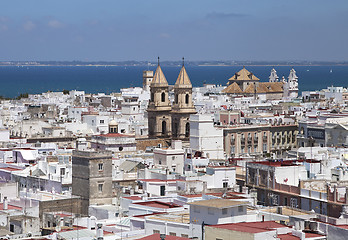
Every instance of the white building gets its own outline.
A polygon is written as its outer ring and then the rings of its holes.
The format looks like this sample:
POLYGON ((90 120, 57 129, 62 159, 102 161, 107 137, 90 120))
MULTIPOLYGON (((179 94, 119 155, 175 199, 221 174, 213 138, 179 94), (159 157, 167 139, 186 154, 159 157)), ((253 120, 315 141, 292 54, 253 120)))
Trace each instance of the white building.
POLYGON ((153 152, 154 152, 154 165, 157 167, 167 168, 168 170, 172 172, 176 172, 180 174, 183 174, 184 170, 184 151, 182 148, 182 142, 179 140, 174 140, 171 147, 166 149, 164 148, 155 148, 153 152))
MULTIPOLYGON (((203 223, 208 225, 230 223, 243 222, 248 221, 247 208, 248 204, 247 202, 237 201, 226 199, 209 199, 211 200, 194 201, 196 202, 189 203, 190 207, 190 221, 194 230, 193 235, 197 236, 201 236, 201 227, 203 223)), ((255 218, 255 216, 252 217, 255 218)))
POLYGON ((207 158, 214 159, 224 159, 223 140, 223 129, 216 129, 213 124, 213 121, 210 115, 203 114, 190 115, 190 145, 193 151, 199 151, 204 153, 207 158))
POLYGON ((69 106, 68 111, 68 119, 70 120, 74 120, 79 122, 83 121, 82 120, 81 116, 82 112, 88 112, 88 108, 86 107, 81 107, 69 106))
POLYGON ((84 115, 83 115, 82 119, 83 123, 87 123, 88 126, 95 134, 100 133, 107 133, 108 131, 108 127, 109 117, 96 114, 88 114, 84 115))

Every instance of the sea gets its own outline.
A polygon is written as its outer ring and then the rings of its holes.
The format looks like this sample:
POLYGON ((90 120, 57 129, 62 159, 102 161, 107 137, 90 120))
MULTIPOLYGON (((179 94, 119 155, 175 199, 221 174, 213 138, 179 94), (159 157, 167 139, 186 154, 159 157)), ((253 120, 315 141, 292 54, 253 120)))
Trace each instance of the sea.
MULTIPOLYGON (((74 90, 82 90, 88 93, 97 93, 102 92, 108 94, 114 92, 119 92, 121 88, 138 87, 142 87, 142 76, 143 70, 151 70, 155 71, 155 66, 151 67, 147 66, 22 66, 0 66, 0 96, 12 98, 24 93, 35 94, 51 91, 74 90)), ((300 91, 319 90, 332 86, 339 86, 348 87, 348 66, 294 66, 297 73, 300 91)), ((206 83, 209 84, 226 85, 228 79, 241 69, 243 66, 189 66, 185 66, 193 86, 198 87, 206 83)), ((246 68, 263 81, 268 81, 271 70, 273 66, 246 66, 246 68)), ((181 68, 180 66, 163 66, 162 69, 169 84, 174 85, 181 68)), ((275 68, 280 79, 283 75, 287 78, 292 67, 290 66, 275 66, 275 68)))

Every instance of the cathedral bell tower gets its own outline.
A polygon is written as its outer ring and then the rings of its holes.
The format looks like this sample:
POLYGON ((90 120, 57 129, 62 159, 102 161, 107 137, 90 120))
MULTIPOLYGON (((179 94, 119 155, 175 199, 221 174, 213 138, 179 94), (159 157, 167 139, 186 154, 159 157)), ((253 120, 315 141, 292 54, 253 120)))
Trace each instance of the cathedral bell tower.
POLYGON ((150 87, 150 92, 151 96, 147 111, 148 111, 148 121, 149 137, 161 137, 166 138, 171 137, 171 114, 170 116, 171 109, 171 105, 169 99, 169 88, 168 83, 164 75, 159 63, 159 57, 158 60, 158 66, 152 80, 150 87))
POLYGON ((176 82, 174 86, 174 100, 172 110, 172 135, 174 139, 179 139, 188 140, 190 135, 190 121, 189 123, 190 114, 194 114, 196 113, 194 105, 192 99, 192 85, 189 78, 184 65, 184 57, 182 67, 176 82))

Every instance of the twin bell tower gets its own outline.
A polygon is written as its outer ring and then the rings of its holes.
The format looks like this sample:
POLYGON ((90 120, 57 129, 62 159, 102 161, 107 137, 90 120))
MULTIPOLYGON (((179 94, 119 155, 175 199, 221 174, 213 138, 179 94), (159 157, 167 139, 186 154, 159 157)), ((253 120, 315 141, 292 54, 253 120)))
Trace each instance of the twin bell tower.
POLYGON ((184 65, 184 57, 182 66, 174 87, 174 100, 172 103, 169 99, 169 86, 165 76, 161 68, 158 57, 158 65, 152 81, 150 85, 150 100, 147 111, 148 111, 148 118, 149 138, 167 138, 189 140, 190 132, 190 121, 189 123, 190 114, 194 114, 196 113, 192 98, 192 85, 184 65))

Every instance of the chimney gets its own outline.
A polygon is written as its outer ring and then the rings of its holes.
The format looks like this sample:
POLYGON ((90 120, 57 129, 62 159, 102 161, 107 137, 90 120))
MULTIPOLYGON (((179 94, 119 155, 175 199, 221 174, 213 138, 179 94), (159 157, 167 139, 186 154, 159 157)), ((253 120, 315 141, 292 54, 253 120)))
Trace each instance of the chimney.
POLYGON ((97 240, 103 240, 103 224, 99 223, 97 225, 97 231, 96 229, 97 233, 97 240))
POLYGON ((3 200, 3 210, 7 210, 8 208, 8 200, 6 196, 5 196, 3 200))

